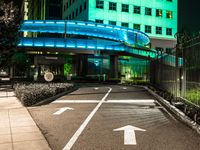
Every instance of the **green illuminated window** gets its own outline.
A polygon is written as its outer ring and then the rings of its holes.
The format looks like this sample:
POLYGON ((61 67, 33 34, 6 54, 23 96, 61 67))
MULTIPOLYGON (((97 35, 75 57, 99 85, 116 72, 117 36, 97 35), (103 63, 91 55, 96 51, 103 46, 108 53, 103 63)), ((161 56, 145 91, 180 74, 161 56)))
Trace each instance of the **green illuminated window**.
POLYGON ((109 21, 109 24, 112 25, 116 25, 116 21, 109 21))
POLYGON ((96 19, 95 22, 98 23, 103 23, 103 20, 96 19))
POLYGON ((115 10, 116 12, 117 8, 117 3, 113 2, 109 2, 109 10, 115 10))
POLYGON ((104 7, 104 1, 102 0, 96 0, 96 8, 98 8, 103 9, 104 7))
POLYGON ((158 17, 162 17, 162 10, 160 9, 156 9, 156 16, 158 17))
POLYGON ((152 14, 152 9, 151 8, 147 8, 146 6, 145 11, 145 15, 147 15, 151 16, 152 14))
POLYGON ((122 21, 121 26, 126 27, 128 27, 128 23, 124 22, 123 23, 122 21))
POLYGON ((151 33, 151 26, 147 25, 145 25, 145 33, 151 33))
POLYGON ((172 28, 166 28, 166 35, 172 35, 172 28))
POLYGON ((162 27, 156 27, 156 34, 162 34, 162 27))
POLYGON ((127 4, 122 4, 122 10, 120 11, 125 12, 129 12, 129 5, 127 4))
POLYGON ((139 6, 134 6, 134 11, 132 11, 136 14, 140 14, 141 12, 141 7, 139 6))
POLYGON ((166 18, 172 19, 172 11, 166 11, 166 18))
POLYGON ((133 24, 133 28, 137 30, 140 30, 140 24, 133 24))

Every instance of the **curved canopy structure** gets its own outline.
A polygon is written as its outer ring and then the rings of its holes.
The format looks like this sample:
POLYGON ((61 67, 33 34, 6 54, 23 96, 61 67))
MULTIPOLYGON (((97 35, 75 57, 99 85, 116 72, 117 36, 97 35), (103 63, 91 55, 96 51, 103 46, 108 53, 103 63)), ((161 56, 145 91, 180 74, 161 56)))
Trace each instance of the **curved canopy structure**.
POLYGON ((92 22, 74 21, 56 20, 27 20, 23 22, 21 26, 20 31, 25 32, 25 31, 30 32, 51 33, 69 34, 76 35, 81 35, 98 38, 103 38, 109 40, 111 40, 126 44, 130 47, 135 47, 139 46, 142 47, 150 43, 150 40, 148 36, 144 33, 140 31, 118 26, 102 24, 92 22))

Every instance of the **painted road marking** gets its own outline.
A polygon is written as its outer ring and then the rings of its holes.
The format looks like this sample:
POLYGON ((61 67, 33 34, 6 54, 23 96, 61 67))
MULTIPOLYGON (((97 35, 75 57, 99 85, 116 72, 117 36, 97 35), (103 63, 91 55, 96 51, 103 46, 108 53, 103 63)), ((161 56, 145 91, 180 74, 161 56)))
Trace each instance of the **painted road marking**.
POLYGON ((68 107, 65 107, 61 108, 57 111, 54 113, 52 114, 55 115, 59 115, 66 111, 67 110, 74 110, 74 108, 68 107))
POLYGON ((101 101, 99 100, 59 100, 52 102, 53 103, 98 103, 101 101))
POLYGON ((96 87, 97 88, 93 88, 96 90, 100 89, 96 87))
MULTIPOLYGON (((141 99, 135 100, 131 99, 128 99, 124 100, 108 100, 103 103, 153 103, 156 101, 153 99, 141 99)), ((53 103, 98 103, 101 101, 99 100, 59 100, 52 102, 53 103)))
POLYGON ((128 87, 123 87, 124 90, 128 89, 126 88, 128 87))
POLYGON ((145 130, 134 126, 128 125, 126 126, 112 130, 115 131, 124 131, 124 145, 135 145, 137 144, 136 139, 135 131, 147 131, 145 130))
POLYGON ((81 125, 79 128, 72 137, 63 149, 64 150, 70 150, 83 131, 89 122, 92 118, 103 103, 108 96, 112 89, 113 88, 109 88, 109 90, 106 94, 98 104, 89 115, 86 119, 81 125))

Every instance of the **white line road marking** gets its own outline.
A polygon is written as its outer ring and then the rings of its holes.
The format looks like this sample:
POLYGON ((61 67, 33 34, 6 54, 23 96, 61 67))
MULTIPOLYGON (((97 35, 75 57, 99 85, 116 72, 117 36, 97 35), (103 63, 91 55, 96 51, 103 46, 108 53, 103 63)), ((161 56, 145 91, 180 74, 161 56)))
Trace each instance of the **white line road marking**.
POLYGON ((128 89, 126 88, 128 87, 123 87, 124 90, 128 89))
MULTIPOLYGON (((156 101, 153 99, 141 99, 135 100, 131 99, 128 99, 124 100, 108 100, 103 103, 153 103, 156 101)), ((51 103, 89 103, 87 104, 92 103, 98 103, 101 101, 99 100, 58 100, 51 103)))
POLYGON ((54 113, 52 114, 55 115, 59 115, 66 111, 67 110, 75 110, 73 108, 69 107, 65 107, 61 108, 57 111, 54 113))
POLYGON ((98 90, 100 88, 94 88, 94 90, 98 90))
POLYGON ((98 103, 101 101, 99 100, 58 100, 56 101, 52 102, 54 103, 98 103))
POLYGON ((147 131, 145 130, 134 126, 128 125, 126 126, 112 130, 115 131, 124 131, 124 145, 135 145, 137 144, 136 140, 135 131, 147 131))
POLYGON ((109 88, 109 90, 106 94, 98 104, 89 115, 86 119, 81 125, 79 128, 71 138, 64 148, 62 149, 65 150, 70 150, 83 131, 89 122, 92 118, 103 103, 108 96, 112 89, 113 88, 109 88))
POLYGON ((152 103, 156 101, 152 99, 140 100, 134 100, 128 99, 126 100, 108 100, 104 103, 152 103))

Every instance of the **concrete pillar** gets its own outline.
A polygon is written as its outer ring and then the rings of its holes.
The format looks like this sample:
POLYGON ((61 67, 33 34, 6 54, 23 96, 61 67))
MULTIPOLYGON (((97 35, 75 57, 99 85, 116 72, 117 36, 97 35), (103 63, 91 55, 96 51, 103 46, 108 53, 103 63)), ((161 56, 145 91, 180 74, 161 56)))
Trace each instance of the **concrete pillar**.
POLYGON ((81 55, 76 55, 76 62, 77 76, 86 76, 88 71, 88 55, 80 54, 81 55))
POLYGON ((118 75, 118 56, 114 55, 110 55, 110 78, 119 78, 118 75))

